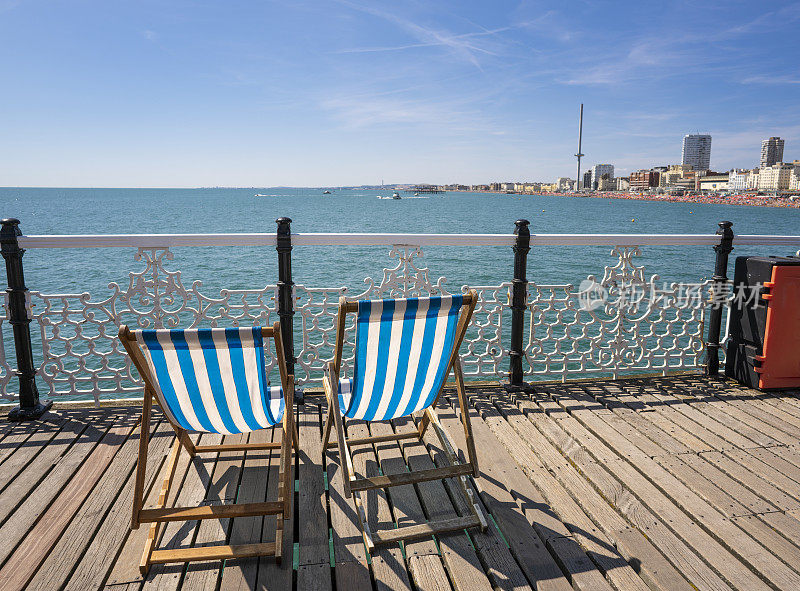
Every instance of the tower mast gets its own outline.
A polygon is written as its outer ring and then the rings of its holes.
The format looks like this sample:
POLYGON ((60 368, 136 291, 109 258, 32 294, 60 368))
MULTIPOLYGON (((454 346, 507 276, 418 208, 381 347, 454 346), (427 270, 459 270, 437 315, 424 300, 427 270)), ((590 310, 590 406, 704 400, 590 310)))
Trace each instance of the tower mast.
POLYGON ((585 155, 581 153, 582 139, 583 108, 583 104, 582 102, 580 107, 579 130, 578 151, 576 155, 577 159, 577 163, 576 188, 579 193, 581 189, 581 158, 585 155))

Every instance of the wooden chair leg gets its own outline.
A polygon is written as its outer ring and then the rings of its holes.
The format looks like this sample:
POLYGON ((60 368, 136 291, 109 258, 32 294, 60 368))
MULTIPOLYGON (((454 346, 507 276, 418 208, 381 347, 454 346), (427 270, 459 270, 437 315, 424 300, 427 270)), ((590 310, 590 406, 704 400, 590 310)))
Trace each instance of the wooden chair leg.
POLYGON ((456 381, 456 386, 461 416, 462 425, 464 429, 467 448, 467 454, 470 462, 473 468, 473 477, 478 478, 480 474, 472 429, 468 403, 460 360, 457 355, 454 361, 454 370, 456 381))
POLYGON ((330 438, 331 429, 334 423, 333 412, 334 408, 329 396, 326 390, 326 396, 328 404, 328 410, 326 419, 324 424, 323 439, 323 450, 327 449, 330 438))
POLYGON ((139 519, 139 514, 143 505, 144 483, 146 471, 147 455, 150 432, 150 420, 152 400, 149 390, 145 388, 143 404, 143 409, 140 424, 140 437, 137 464, 137 469, 133 495, 133 502, 131 524, 131 529, 138 529, 140 524, 139 519))
MULTIPOLYGON (((344 436, 344 431, 343 418, 340 411, 338 392, 336 386, 338 379, 331 369, 328 373, 328 388, 326 388, 326 394, 328 398, 329 412, 329 424, 331 412, 333 415, 333 421, 335 425, 337 433, 337 440, 340 458, 340 467, 343 472, 343 479, 345 495, 348 499, 352 493, 350 484, 353 473, 351 459, 349 455, 346 442, 344 436)), ((327 439, 322 449, 327 450, 327 439)))
MULTIPOLYGON (((182 445, 179 436, 173 445, 167 465, 167 472, 163 481, 159 497, 155 508, 164 508, 167 502, 171 482, 175 472, 180 451, 182 445)), ((159 522, 153 522, 150 527, 150 531, 147 539, 140 564, 140 570, 143 576, 146 576, 151 562, 151 557, 156 545, 158 536, 159 522)))

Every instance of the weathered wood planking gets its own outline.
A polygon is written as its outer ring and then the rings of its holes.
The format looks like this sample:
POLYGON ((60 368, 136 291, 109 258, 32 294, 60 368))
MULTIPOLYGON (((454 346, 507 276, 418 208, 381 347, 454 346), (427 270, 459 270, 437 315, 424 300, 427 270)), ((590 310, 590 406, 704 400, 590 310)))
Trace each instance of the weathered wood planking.
MULTIPOLYGON (((91 538, 91 543, 74 569, 72 575, 65 585, 66 591, 79 591, 85 589, 96 589, 112 581, 109 571, 117 565, 132 563, 133 577, 139 578, 138 563, 144 540, 135 548, 139 551, 130 558, 116 553, 125 547, 125 542, 130 532, 129 526, 133 499, 133 485, 136 473, 132 468, 129 477, 108 513, 103 519, 101 525, 91 538)), ((159 477, 162 465, 167 456, 175 434, 166 421, 161 421, 160 425, 150 438, 148 465, 145 483, 145 493, 152 489, 157 490, 161 482, 159 477)), ((161 418, 156 414, 154 424, 161 418)), ((123 579, 114 582, 122 583, 123 579)), ((125 583, 130 582, 124 578, 125 583)))
POLYGON ((330 560, 328 517, 326 492, 324 488, 324 477, 320 419, 320 407, 316 404, 307 400, 298 423, 300 443, 298 476, 299 482, 299 492, 296 510, 300 516, 298 537, 299 549, 298 590, 324 590, 332 588, 330 560))
MULTIPOLYGON (((575 590, 603 589, 686 589, 687 581, 701 590, 799 588, 800 571, 800 399, 796 392, 762 393, 721 380, 681 375, 673 378, 605 380, 539 386, 535 397, 509 396, 497 387, 469 388, 473 429, 482 471, 475 484, 491 525, 489 532, 458 532, 414 543, 379 548, 369 560, 362 544, 353 501, 344 496, 337 449, 323 455, 320 442, 322 399, 312 394, 296 413, 303 432, 303 451, 295 461, 301 491, 295 495, 295 519, 286 524, 282 564, 269 557, 236 561, 154 565, 144 581, 137 568, 150 527, 128 530, 140 408, 82 409, 50 412, 46 423, 0 424, 0 535, 10 539, 0 550, 0 567, 16 571, 0 587, 77 590, 103 588, 124 591, 218 588, 222 591, 253 589, 438 589, 449 591, 471 588, 575 590), (111 447, 101 443, 122 428, 122 439, 111 447), (293 569, 294 544, 299 546, 300 567, 293 569), (24 551, 31 556, 31 565, 19 559, 24 551)), ((269 499, 277 494, 278 451, 206 453, 191 462, 185 452, 180 456, 167 506, 269 499)), ((371 527, 391 528, 400 523, 467 513, 455 479, 363 493, 371 527)), ((275 518, 248 517, 235 520, 164 524, 158 548, 200 544, 267 542, 275 540, 275 518)), ((424 445, 408 441, 354 447, 353 460, 358 474, 370 476, 444 464, 437 437, 428 432, 424 445)), ((145 492, 150 507, 160 491, 165 459, 174 436, 163 420, 151 441, 145 492)), ((441 421, 461 450, 464 432, 455 410, 445 398, 439 408, 441 421)), ((387 433, 402 427, 352 422, 348 428, 353 437, 387 433)), ((251 441, 276 441, 280 428, 249 434, 251 441)), ((191 436, 197 443, 222 443, 217 435, 191 436)))
MULTIPOLYGON (((399 543, 376 548, 371 558, 371 567, 376 588, 382 591, 406 589, 411 590, 410 576, 399 543)), ((374 489, 363 492, 366 517, 372 532, 394 527, 394 521, 385 491, 381 489, 374 489)), ((351 450, 354 468, 357 474, 365 476, 375 476, 379 474, 379 464, 373 445, 354 445, 351 450)), ((368 427, 363 421, 351 421, 348 425, 349 435, 355 438, 364 438, 370 435, 368 427)), ((348 501, 353 507, 353 498, 348 501)), ((338 463, 338 452, 334 452, 336 457, 338 463)))
POLYGON ((611 589, 611 586, 583 548, 579 536, 584 532, 589 536, 600 532, 582 512, 571 497, 547 470, 541 460, 498 411, 488 403, 478 403, 473 399, 482 417, 490 427, 496 436, 512 455, 528 477, 535 485, 549 506, 566 525, 566 536, 552 536, 545 541, 562 568, 568 572, 573 585, 577 589, 611 589))
POLYGON ((48 555, 94 486, 103 475, 117 452, 122 448, 134 428, 128 421, 122 420, 111 427, 81 466, 41 516, 0 570, 0 579, 4 588, 9 591, 26 588, 28 582, 48 555))
MULTIPOLYGON (((213 475, 205 497, 205 505, 230 505, 236 502, 239 482, 244 463, 245 453, 240 451, 224 451, 219 453, 214 466, 213 475)), ((221 561, 190 562, 186 566, 182 585, 190 589, 203 589, 216 588, 221 565, 221 561)), ((184 545, 195 547, 228 544, 228 537, 233 519, 225 519, 206 519, 199 522, 193 543, 184 545)), ((255 433, 246 434, 228 435, 223 438, 223 444, 240 444, 247 443, 250 437, 256 437, 255 433)), ((197 454, 202 456, 207 454, 197 454)))
MULTIPOLYGON (((234 502, 240 503, 267 502, 267 488, 272 475, 269 469, 271 461, 278 461, 279 455, 278 450, 246 451, 245 462, 239 486, 239 493, 234 502)), ((220 591, 229 591, 254 588, 257 578, 259 557, 226 561, 220 584, 220 591)), ((275 517, 252 516, 233 518, 228 544, 235 545, 262 542, 261 535, 265 518, 274 521, 275 517)), ((274 440, 279 441, 281 430, 275 427, 252 432, 247 443, 269 443, 274 440)))
MULTIPOLYGON (((526 491, 535 488, 520 471, 514 482, 507 483, 509 474, 520 470, 507 451, 489 431, 474 409, 470 409, 481 475, 475 482, 482 501, 498 526, 523 572, 533 588, 542 591, 567 591, 573 589, 536 531, 535 524, 546 527, 545 520, 555 520, 552 516, 544 513, 540 510, 530 510, 534 522, 529 522, 525 513, 514 498, 514 493, 521 497, 526 495, 526 491)), ((438 409, 440 420, 460 449, 464 449, 465 441, 463 429, 452 406, 445 406, 443 402, 438 409)))
MULTIPOLYGON (((418 589, 446 589, 451 587, 435 541, 431 538, 405 543, 405 551, 408 571, 418 589)), ((387 494, 392 504, 395 524, 399 527, 426 522, 426 517, 414 486, 409 484, 391 487, 387 494)), ((402 473, 409 470, 396 441, 386 441, 375 444, 379 465, 384 474, 402 473)), ((391 425, 379 422, 369 424, 370 435, 387 435, 393 432, 391 425)))
POLYGON ((720 540, 718 570, 722 572, 729 571, 726 577, 737 586, 748 588, 762 588, 764 583, 754 571, 780 588, 800 586, 800 577, 739 528, 668 472, 662 468, 608 425, 598 414, 583 410, 586 402, 580 394, 573 391, 558 397, 558 401, 590 431, 612 449, 617 458, 626 459, 637 471, 638 476, 626 482, 639 485, 639 497, 652 506, 658 507, 657 513, 667 513, 673 516, 673 526, 685 528, 686 532, 701 538, 707 538, 708 544, 692 544, 704 548, 706 559, 710 561, 713 549, 712 540, 720 540), (724 559, 727 547, 743 561, 724 559), (693 524, 686 521, 688 515, 695 519, 693 524), (699 525, 704 533, 697 532, 694 525, 699 525), (658 491, 670 490, 669 497, 658 491), (679 506, 685 513, 677 512, 679 506))
POLYGON ((0 546, 0 563, 4 563, 22 540, 26 538, 29 530, 48 509, 50 505, 59 495, 62 489, 70 480, 89 455, 106 435, 109 428, 118 420, 118 416, 106 415, 96 423, 83 430, 84 436, 78 438, 58 460, 54 465, 38 466, 29 473, 24 472, 17 476, 5 490, 0 498, 0 513, 14 510, 0 528, 0 538, 3 542, 0 546), (47 474, 42 480, 41 473, 47 474))
MULTIPOLYGON (((470 539, 464 531, 450 533, 437 536, 441 550, 442 559, 457 590, 478 589, 492 590, 492 585, 486 576, 481 565, 482 558, 491 574, 492 568, 489 561, 490 555, 480 547, 475 534, 476 529, 471 531, 470 539)), ((416 487, 424 510, 429 520, 442 520, 459 516, 441 480, 419 482, 416 487)), ((415 471, 431 469, 435 466, 427 450, 417 439, 400 441, 400 448, 411 471, 415 471)), ((503 588, 514 589, 529 588, 523 574, 513 560, 507 571, 508 577, 503 588)), ((404 432, 414 427, 409 417, 394 420, 396 431, 404 432)), ((501 544, 501 540, 497 539, 496 543, 501 544)), ((465 510, 461 515, 468 515, 465 510)))
MULTIPOLYGON (((292 587, 293 567, 293 551, 295 519, 289 519, 284 525, 282 559, 280 563, 273 557, 265 556, 259 557, 258 574, 255 589, 288 589, 292 587)), ((267 492, 267 499, 277 499, 280 482, 279 474, 280 460, 280 451, 274 450, 270 458, 267 492)), ((261 537, 262 542, 275 542, 277 522, 275 518, 266 518, 263 522, 261 537)), ((294 458, 295 462, 291 474, 292 478, 297 478, 297 454, 294 458)), ((292 499, 293 511, 297 511, 296 494, 292 499)), ((278 428, 274 428, 273 440, 278 442, 278 428)))
MULTIPOLYGON (((124 508, 125 518, 130 516, 130 499, 121 488, 130 482, 130 478, 135 466, 138 449, 138 434, 135 430, 133 435, 127 439, 113 460, 116 469, 107 469, 78 511, 67 529, 49 553, 27 586, 28 589, 52 589, 62 585, 71 574, 69 567, 83 561, 83 569, 76 567, 75 572, 89 588, 88 575, 99 572, 98 566, 105 564, 104 575, 110 565, 110 557, 107 551, 87 562, 80 559, 88 550, 88 546, 95 540, 106 538, 97 531, 108 521, 115 518, 111 512, 117 504, 117 499, 121 497, 129 501, 124 508)), ((154 457, 158 456, 166 438, 162 437, 154 441, 154 457)), ((165 426, 157 420, 152 424, 155 430, 163 430, 165 426)), ((152 479, 153 473, 152 469, 149 475, 152 479)))
MULTIPOLYGON (((372 586, 363 539, 353 500, 345 496, 344 487, 343 471, 338 461, 338 449, 331 448, 327 450, 326 457, 329 507, 332 534, 335 569, 334 573, 336 580, 337 588, 346 588, 355 591, 370 591, 372 586)), ((323 416, 327 416, 327 408, 323 407, 323 416)))

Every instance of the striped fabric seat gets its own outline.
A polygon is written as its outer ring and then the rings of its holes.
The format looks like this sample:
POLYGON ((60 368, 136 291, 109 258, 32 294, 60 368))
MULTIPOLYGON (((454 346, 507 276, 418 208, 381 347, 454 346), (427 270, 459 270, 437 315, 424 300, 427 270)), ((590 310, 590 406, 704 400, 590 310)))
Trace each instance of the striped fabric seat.
POLYGON ((368 420, 387 420, 408 415, 432 405, 445 379, 451 354, 453 350, 459 312, 463 303, 463 295, 435 297, 386 300, 366 300, 358 302, 354 372, 352 380, 342 379, 339 384, 340 411, 348 418, 368 420))
POLYGON ((284 398, 281 386, 268 387, 265 366, 265 348, 261 327, 178 330, 146 330, 134 331, 135 338, 141 348, 155 382, 156 395, 163 410, 173 422, 188 431, 227 434, 243 433, 269 427, 280 422, 284 411, 284 398))

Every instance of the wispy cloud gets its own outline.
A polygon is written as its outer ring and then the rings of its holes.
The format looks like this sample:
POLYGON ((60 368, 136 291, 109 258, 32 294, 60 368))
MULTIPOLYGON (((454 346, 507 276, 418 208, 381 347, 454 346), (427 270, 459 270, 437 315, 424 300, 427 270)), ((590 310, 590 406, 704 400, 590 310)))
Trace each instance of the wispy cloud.
POLYGON ((494 35, 509 29, 505 27, 497 29, 472 33, 468 33, 457 35, 450 35, 428 29, 426 35, 420 35, 420 37, 432 37, 434 40, 427 42, 414 43, 394 46, 350 48, 340 50, 333 52, 341 54, 348 53, 366 53, 400 51, 411 49, 433 47, 465 48, 490 55, 497 55, 496 52, 483 47, 479 47, 474 43, 467 42, 468 40, 478 37, 494 35))
POLYGON ((800 84, 800 77, 793 75, 783 75, 767 76, 764 75, 760 76, 755 76, 747 78, 741 81, 745 84, 781 85, 795 85, 800 84))
POLYGON ((517 24, 518 27, 532 31, 549 38, 555 38, 562 42, 569 42, 575 39, 578 35, 578 31, 574 28, 568 25, 565 16, 554 10, 550 10, 532 19, 523 20, 517 24))
POLYGON ((4 12, 12 10, 19 6, 23 0, 0 0, 0 12, 4 12))
POLYGON ((155 41, 158 39, 158 35, 155 31, 151 30, 142 30, 141 34, 143 38, 149 41, 155 41))
POLYGON ((393 24, 416 39, 417 43, 402 44, 397 46, 353 48, 342 50, 338 53, 358 53, 396 51, 428 47, 440 47, 446 49, 452 55, 482 70, 480 55, 498 56, 497 50, 492 48, 485 43, 481 43, 481 38, 492 37, 508 28, 500 28, 460 34, 455 34, 444 28, 436 28, 418 23, 389 11, 378 8, 371 4, 358 4, 345 0, 339 0, 340 3, 350 8, 389 22, 393 24))
POLYGON ((742 24, 729 28, 722 33, 724 35, 736 35, 747 34, 756 31, 763 33, 771 31, 783 27, 800 19, 800 1, 773 11, 768 11, 752 20, 742 24))
POLYGON ((452 123, 464 117, 465 113, 457 111, 452 105, 446 105, 432 101, 416 100, 406 100, 398 98, 384 97, 343 97, 327 99, 321 102, 321 107, 332 114, 346 129, 357 129, 381 125, 393 124, 412 125, 418 124, 429 125, 436 125, 452 123))

